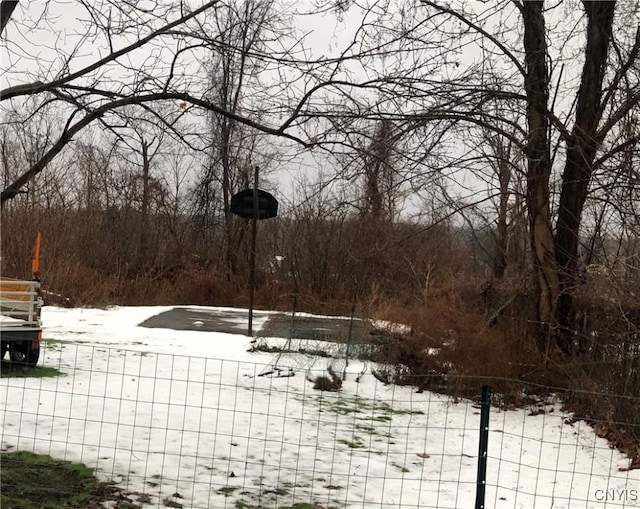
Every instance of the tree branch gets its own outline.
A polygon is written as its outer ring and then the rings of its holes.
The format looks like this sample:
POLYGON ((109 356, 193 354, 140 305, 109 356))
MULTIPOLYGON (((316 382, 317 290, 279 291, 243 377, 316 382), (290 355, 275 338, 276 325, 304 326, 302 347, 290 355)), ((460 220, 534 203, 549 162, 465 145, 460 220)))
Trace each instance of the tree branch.
POLYGON ((48 83, 43 83, 39 81, 29 84, 23 84, 7 88, 0 91, 0 101, 23 95, 31 95, 62 86, 67 83, 98 69, 108 63, 116 60, 126 54, 143 46, 153 39, 164 34, 179 25, 193 18, 217 4, 221 0, 211 0, 199 8, 191 12, 155 31, 143 38, 101 59, 86 67, 57 80, 52 81, 48 83))
POLYGON ((506 46, 495 37, 484 29, 454 10, 435 3, 429 0, 420 0, 421 4, 432 7, 440 12, 451 15, 478 33, 485 37, 501 50, 504 55, 514 64, 522 76, 526 76, 526 70, 519 60, 515 56, 506 46))
POLYGON ((311 147, 313 143, 305 142, 301 138, 285 132, 280 128, 273 128, 234 113, 229 112, 206 100, 196 98, 184 93, 165 92, 138 96, 121 98, 105 104, 90 112, 84 117, 73 125, 69 121, 66 128, 56 143, 33 165, 6 188, 2 192, 0 196, 0 204, 4 204, 8 200, 13 198, 19 192, 22 187, 45 168, 81 130, 110 111, 129 105, 140 105, 144 103, 163 101, 179 101, 186 102, 229 118, 265 133, 291 140, 305 147, 311 147))

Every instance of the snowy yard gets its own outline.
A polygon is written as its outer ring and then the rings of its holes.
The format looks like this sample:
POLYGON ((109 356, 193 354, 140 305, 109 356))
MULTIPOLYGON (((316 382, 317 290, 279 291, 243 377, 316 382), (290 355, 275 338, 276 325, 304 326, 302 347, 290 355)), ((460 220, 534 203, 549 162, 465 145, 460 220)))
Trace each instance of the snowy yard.
MULTIPOLYGON (((307 370, 303 357, 291 377, 258 376, 269 366, 274 354, 246 352, 251 340, 245 335, 138 327, 144 320, 170 308, 163 307, 125 307, 106 310, 44 308, 45 339, 41 365, 59 368, 65 376, 50 378, 3 378, 0 382, 1 450, 27 450, 88 464, 105 480, 114 480, 132 492, 149 493, 154 507, 215 508, 405 508, 470 508, 475 500, 480 410, 471 402, 378 382, 361 362, 351 362, 340 393, 315 391, 307 376, 323 374, 320 362, 307 370)), ((627 471, 628 461, 581 421, 571 422, 558 402, 536 416, 528 409, 509 411, 491 410, 486 508, 577 508, 640 507, 640 470, 627 471)), ((253 321, 258 329, 269 315, 261 313, 253 321)))

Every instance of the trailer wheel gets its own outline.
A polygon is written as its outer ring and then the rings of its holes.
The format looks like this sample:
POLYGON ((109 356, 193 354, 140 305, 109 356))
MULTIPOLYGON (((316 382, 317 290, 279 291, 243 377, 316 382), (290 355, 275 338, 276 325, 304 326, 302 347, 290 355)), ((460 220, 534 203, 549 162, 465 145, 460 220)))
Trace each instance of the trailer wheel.
POLYGON ((39 344, 34 348, 31 341, 21 341, 19 342, 12 342, 9 346, 10 359, 13 363, 30 367, 35 367, 39 358, 39 344))

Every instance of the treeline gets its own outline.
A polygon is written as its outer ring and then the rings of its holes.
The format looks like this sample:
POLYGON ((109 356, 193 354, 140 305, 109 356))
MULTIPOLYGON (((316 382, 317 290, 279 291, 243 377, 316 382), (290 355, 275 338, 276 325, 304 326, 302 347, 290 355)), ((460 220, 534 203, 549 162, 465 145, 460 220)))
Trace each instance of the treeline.
MULTIPOLYGON (((164 304, 247 305, 251 222, 238 217, 233 219, 234 235, 230 240, 224 231, 222 218, 152 213, 145 218, 140 211, 132 208, 86 209, 29 206, 16 200, 2 210, 2 274, 27 278, 36 232, 41 231, 44 237, 41 264, 46 290, 77 306, 164 304), (210 225, 203 230, 205 219, 210 225)), ((279 301, 294 293, 306 297, 310 307, 314 301, 335 312, 346 312, 354 305, 392 300, 402 302, 427 301, 431 290, 454 278, 475 280, 486 270, 485 262, 474 249, 470 233, 446 221, 429 224, 395 223, 371 220, 345 211, 326 215, 312 206, 301 206, 291 213, 258 223, 256 259, 256 288, 259 305, 266 307, 282 306, 279 301)))

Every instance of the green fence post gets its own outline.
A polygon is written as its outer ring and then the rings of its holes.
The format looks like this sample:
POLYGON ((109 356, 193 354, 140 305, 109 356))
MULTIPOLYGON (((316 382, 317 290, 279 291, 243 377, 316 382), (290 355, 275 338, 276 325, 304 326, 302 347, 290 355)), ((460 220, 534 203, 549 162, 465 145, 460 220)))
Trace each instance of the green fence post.
POLYGON ((482 390, 480 427, 479 448, 478 460, 477 483, 475 509, 485 509, 486 474, 488 449, 489 422, 491 395, 491 389, 488 385, 483 385, 482 390))

